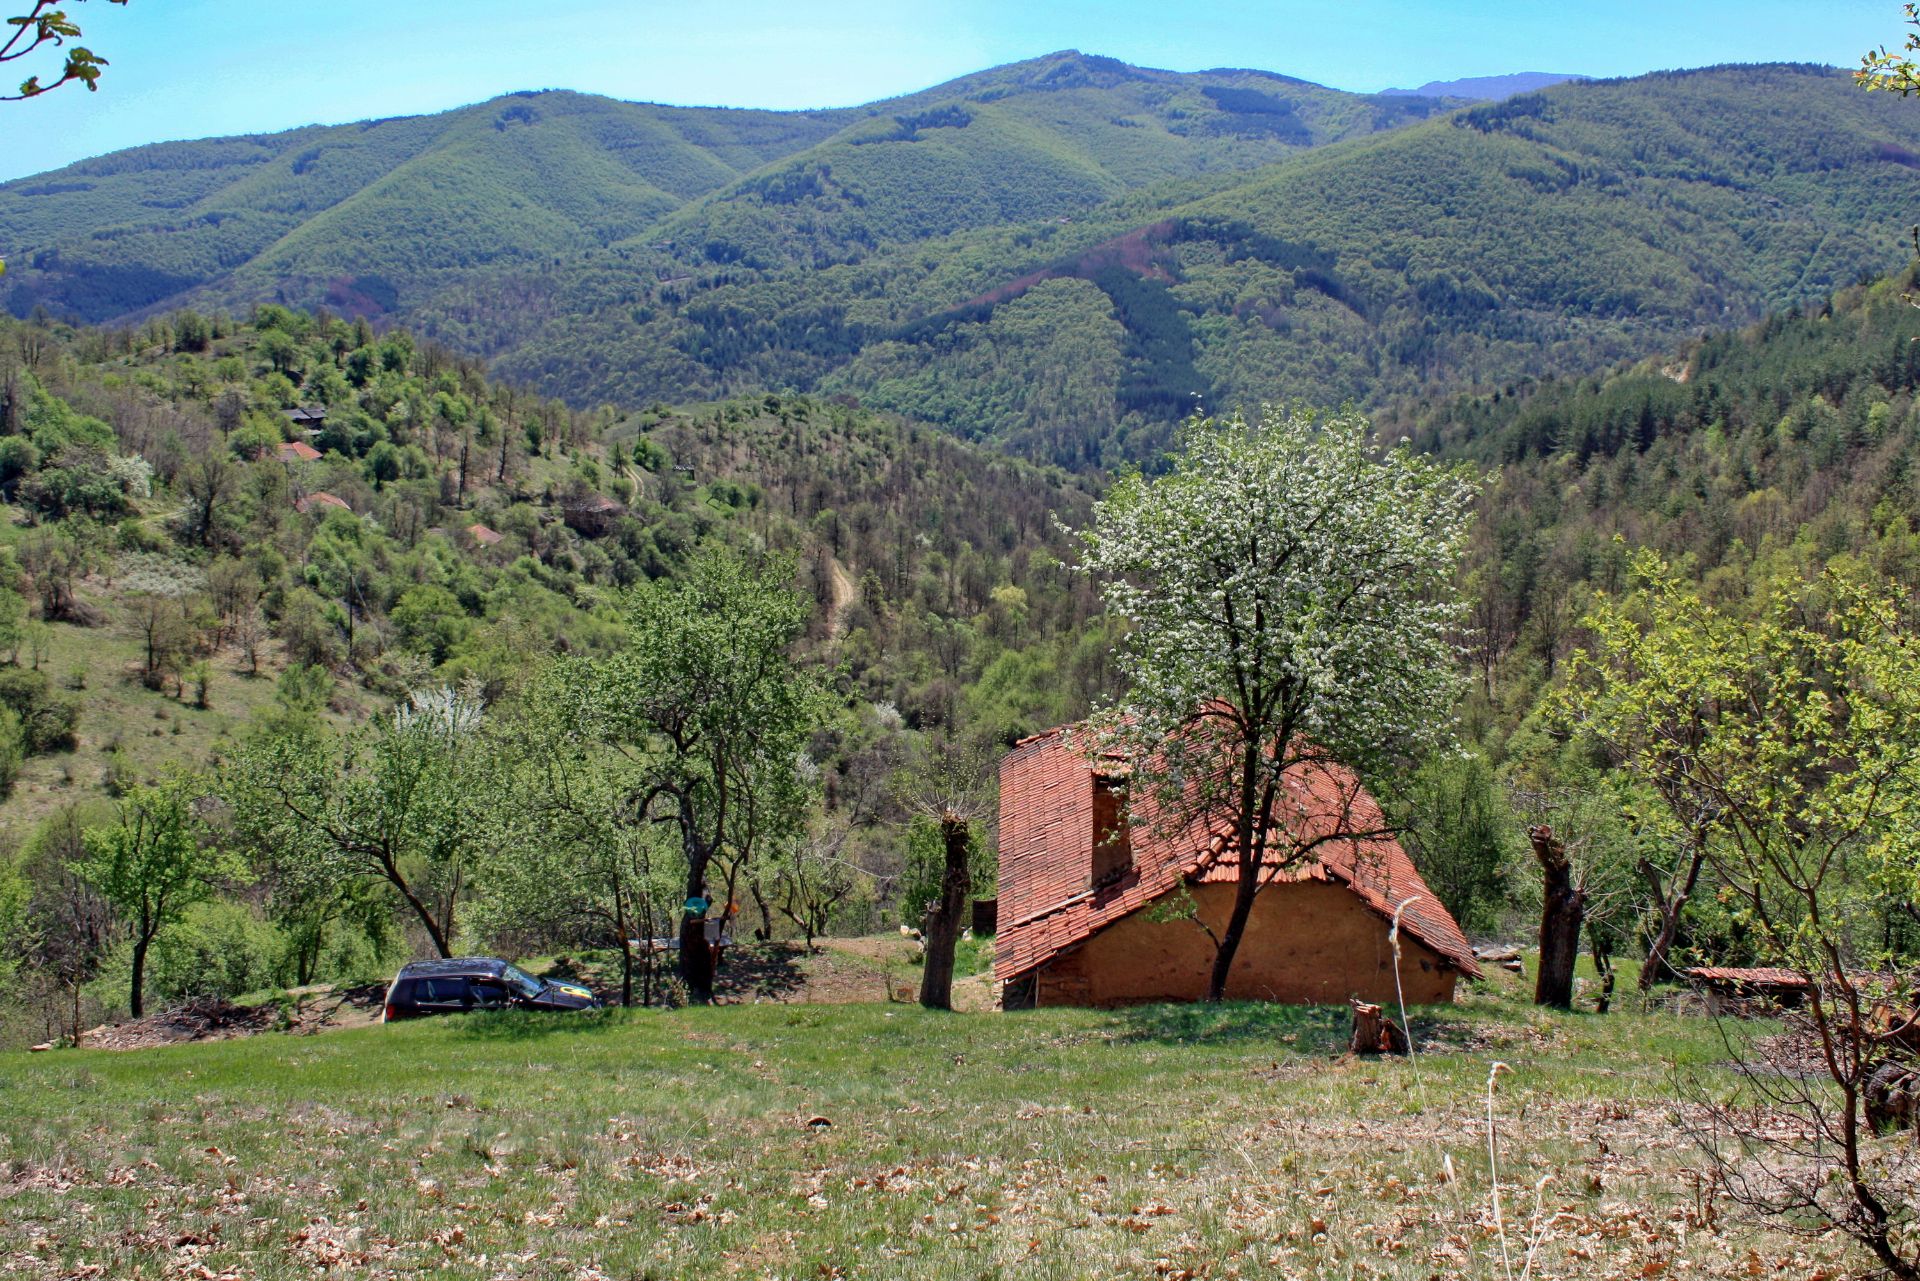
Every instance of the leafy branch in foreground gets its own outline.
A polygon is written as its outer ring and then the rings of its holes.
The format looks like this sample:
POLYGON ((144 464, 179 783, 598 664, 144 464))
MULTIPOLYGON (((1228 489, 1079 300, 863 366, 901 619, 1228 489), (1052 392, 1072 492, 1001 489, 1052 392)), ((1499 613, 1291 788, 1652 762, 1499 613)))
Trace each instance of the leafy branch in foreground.
MULTIPOLYGON (((97 91, 99 78, 108 61, 84 46, 67 44, 83 34, 65 9, 54 7, 60 0, 37 0, 26 14, 5 18, 3 25, 14 29, 0 43, 0 64, 23 59, 43 49, 64 49, 65 55, 57 78, 42 85, 40 75, 30 75, 20 86, 17 94, 0 94, 0 101, 18 101, 42 95, 71 82, 83 83, 90 91, 97 91)), ((125 5, 129 0, 108 0, 110 4, 125 5)))

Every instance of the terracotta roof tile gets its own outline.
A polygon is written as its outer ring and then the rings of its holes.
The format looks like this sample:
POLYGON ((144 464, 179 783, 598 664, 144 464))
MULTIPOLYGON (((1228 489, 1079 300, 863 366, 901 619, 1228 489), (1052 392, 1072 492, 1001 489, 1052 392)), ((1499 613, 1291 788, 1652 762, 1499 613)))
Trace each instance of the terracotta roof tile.
POLYGON ((324 491, 318 491, 309 496, 298 499, 294 505, 297 512, 306 513, 316 508, 328 507, 351 511, 350 504, 336 496, 324 491))
POLYGON ((1773 967, 1752 967, 1748 968, 1703 966, 1691 968, 1685 971, 1688 977, 1712 984, 1725 984, 1802 989, 1811 986, 1805 976, 1789 969, 1773 967))
POLYGON ((283 461, 313 461, 322 457, 321 452, 313 446, 303 442, 284 442, 277 445, 277 457, 283 461))
MULTIPOLYGON (((1017 977, 1187 881, 1200 883, 1237 881, 1239 871, 1229 852, 1231 821, 1195 822, 1176 837, 1158 831, 1149 800, 1135 799, 1131 837, 1133 864, 1111 883, 1089 888, 1094 823, 1092 769, 1061 728, 1018 741, 1001 765, 999 926, 994 971, 1001 982, 1017 977)), ((1402 914, 1402 928, 1471 978, 1480 976, 1470 945, 1396 839, 1355 840, 1332 835, 1343 830, 1373 830, 1386 826, 1378 806, 1348 770, 1314 764, 1296 770, 1286 811, 1296 835, 1326 838, 1306 863, 1282 868, 1277 857, 1265 864, 1273 881, 1317 880, 1345 885, 1378 915, 1391 920, 1396 906, 1417 898, 1402 914)))

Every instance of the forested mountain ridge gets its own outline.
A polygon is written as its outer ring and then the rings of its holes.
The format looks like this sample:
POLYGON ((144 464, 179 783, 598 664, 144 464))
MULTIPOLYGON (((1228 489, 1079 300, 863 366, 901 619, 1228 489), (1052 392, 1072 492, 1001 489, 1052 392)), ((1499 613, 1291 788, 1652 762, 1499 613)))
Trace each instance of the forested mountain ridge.
POLYGON ((1155 187, 1113 201, 1071 223, 984 229, 818 271, 718 269, 661 286, 636 286, 629 271, 589 258, 547 279, 548 319, 499 357, 500 369, 574 399, 635 397, 660 387, 724 390, 771 384, 836 390, 1074 467, 1150 455, 1196 400, 1218 409, 1291 398, 1378 406, 1425 390, 1498 385, 1524 373, 1578 373, 1663 349, 1692 333, 1745 322, 1894 266, 1920 189, 1920 110, 1858 92, 1842 72, 1808 66, 1730 67, 1561 86, 1380 135, 1320 148, 1247 176, 1155 187))
POLYGON ((1246 169, 1337 137, 1420 118, 1441 104, 1422 99, 1372 99, 1255 72, 1169 73, 1066 53, 999 68, 887 102, 833 110, 786 112, 657 106, 568 92, 517 93, 444 114, 133 149, 0 186, 0 241, 14 264, 6 304, 18 315, 38 304, 84 322, 125 318, 193 294, 239 305, 267 299, 403 316, 480 268, 526 269, 615 244, 640 256, 634 269, 669 274, 675 259, 766 262, 856 256, 861 247, 1013 220, 1065 215, 1147 182, 1215 169, 1246 169))
POLYGON ((89 321, 121 317, 216 280, 263 256, 313 290, 306 303, 329 301, 377 314, 394 308, 414 274, 465 261, 543 261, 621 237, 761 164, 829 136, 850 116, 844 112, 797 113, 652 106, 565 92, 513 94, 445 113, 294 130, 279 134, 157 144, 84 161, 52 173, 0 185, 0 238, 11 260, 6 297, 16 314, 42 303, 61 315, 89 321), (343 241, 354 246, 350 257, 330 252, 343 241))
MULTIPOLYGON (((446 116, 357 127, 355 145, 286 141, 238 183, 218 187, 200 170, 168 171, 179 208, 161 230, 99 229, 14 258, 6 289, 14 309, 107 307, 123 281, 150 311, 176 288, 227 306, 269 296, 397 318, 490 364, 505 377, 578 405, 723 398, 775 388, 842 395, 1076 469, 1151 457, 1195 403, 1222 409, 1290 398, 1381 407, 1408 396, 1602 367, 1814 298, 1893 265, 1920 189, 1920 109, 1856 90, 1842 71, 1808 66, 1730 67, 1565 85, 1420 121, 1434 101, 1352 96, 1255 72, 1163 73, 1061 53, 852 112, 786 115, 636 107, 563 93, 517 97, 446 116), (308 217, 294 194, 307 176, 362 166, 367 181, 308 217), (660 146, 630 148, 640 121, 660 146)), ((92 201, 121 219, 143 199, 111 156, 99 161, 101 196, 78 169, 0 188, 0 240, 11 246, 28 208, 41 231, 92 201)), ((210 165, 247 143, 203 143, 210 165)))

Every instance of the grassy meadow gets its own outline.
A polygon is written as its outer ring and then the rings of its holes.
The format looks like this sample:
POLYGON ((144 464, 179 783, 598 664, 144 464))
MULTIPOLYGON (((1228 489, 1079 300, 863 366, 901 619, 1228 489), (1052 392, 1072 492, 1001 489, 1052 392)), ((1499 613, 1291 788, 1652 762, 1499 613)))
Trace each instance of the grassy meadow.
POLYGON ((1841 1276, 1839 1244, 1795 1242, 1732 1217, 1688 1177, 1692 1154, 1675 1122, 1674 1067, 1714 1073, 1726 1050, 1712 1021, 1678 1014, 1549 1015, 1525 1005, 1518 978, 1504 975, 1458 1005, 1417 1013, 1418 1062, 1357 1060, 1344 1054, 1346 1011, 1245 1005, 934 1015, 907 1004, 749 1005, 567 1017, 475 1016, 300 1037, 274 1036, 119 1054, 86 1050, 0 1056, 0 1275, 138 1277, 442 1276, 464 1278, 880 1277, 1505 1277, 1489 1193, 1485 1086, 1492 1061, 1510 1064, 1495 1100, 1507 1254, 1514 1277, 1841 1276))

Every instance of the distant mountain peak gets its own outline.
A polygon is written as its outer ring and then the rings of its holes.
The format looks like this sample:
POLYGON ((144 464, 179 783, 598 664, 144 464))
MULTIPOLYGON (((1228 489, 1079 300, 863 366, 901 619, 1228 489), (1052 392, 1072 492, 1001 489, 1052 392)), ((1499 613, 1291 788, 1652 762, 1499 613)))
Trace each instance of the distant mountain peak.
POLYGON ((1390 88, 1382 91, 1382 95, 1457 98, 1481 101, 1498 101, 1519 94, 1537 91, 1560 83, 1585 80, 1589 78, 1575 73, 1555 73, 1530 71, 1502 75, 1471 77, 1440 81, 1431 81, 1415 89, 1390 88))

